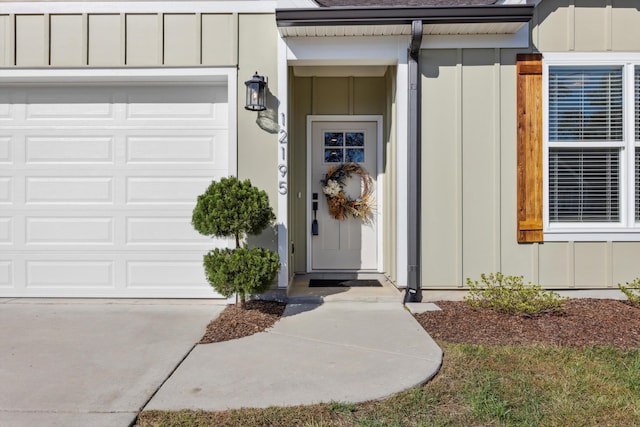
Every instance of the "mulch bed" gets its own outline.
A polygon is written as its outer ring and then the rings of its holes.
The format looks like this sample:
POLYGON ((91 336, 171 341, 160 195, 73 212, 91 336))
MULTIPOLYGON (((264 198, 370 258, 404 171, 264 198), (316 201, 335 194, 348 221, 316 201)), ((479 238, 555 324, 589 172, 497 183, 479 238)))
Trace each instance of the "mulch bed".
POLYGON ((203 344, 226 341, 252 335, 270 328, 282 315, 286 306, 286 303, 267 301, 247 301, 244 308, 233 305, 227 306, 220 315, 209 324, 205 333, 199 343, 203 344))
MULTIPOLYGON (((523 317, 497 313, 487 310, 477 310, 470 307, 464 302, 441 301, 436 303, 443 311, 426 312, 415 316, 418 321, 433 338, 454 343, 497 345, 512 345, 545 344, 573 347, 596 346, 611 346, 624 349, 640 348, 640 308, 632 306, 626 301, 602 299, 573 299, 565 301, 565 311, 561 314, 547 314, 537 317, 523 317)), ((282 315, 286 305, 280 302, 260 301, 248 301, 244 309, 231 305, 225 308, 221 315, 210 323, 205 334, 201 340, 201 344, 225 341, 252 335, 270 328, 282 315)))
POLYGON ((632 306, 625 301, 602 299, 574 299, 565 301, 565 311, 561 314, 546 314, 539 317, 522 317, 497 313, 487 310, 477 310, 470 307, 464 302, 441 301, 436 303, 442 310, 416 315, 417 320, 433 338, 449 342, 475 344, 500 345, 548 344, 571 347, 598 346, 611 346, 624 349, 640 348, 640 308, 632 306))

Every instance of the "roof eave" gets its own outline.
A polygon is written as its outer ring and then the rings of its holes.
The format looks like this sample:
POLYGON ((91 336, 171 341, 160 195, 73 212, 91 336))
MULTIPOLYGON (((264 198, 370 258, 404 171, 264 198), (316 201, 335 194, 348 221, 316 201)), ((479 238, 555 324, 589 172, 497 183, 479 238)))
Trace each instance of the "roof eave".
POLYGON ((458 6, 454 7, 346 7, 302 9, 276 9, 276 22, 278 27, 338 26, 343 25, 398 25, 411 24, 412 21, 419 20, 426 24, 494 23, 502 23, 529 22, 532 18, 535 6, 529 4, 525 5, 458 6))

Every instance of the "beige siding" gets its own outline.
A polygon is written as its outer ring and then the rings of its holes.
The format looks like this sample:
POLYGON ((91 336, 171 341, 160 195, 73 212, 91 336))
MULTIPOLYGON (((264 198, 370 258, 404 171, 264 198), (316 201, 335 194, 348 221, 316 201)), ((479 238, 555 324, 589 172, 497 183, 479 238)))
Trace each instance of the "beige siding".
POLYGON ((494 50, 464 50, 462 58, 463 68, 461 85, 462 105, 462 208, 464 212, 462 226, 463 233, 462 240, 463 277, 476 277, 488 269, 495 270, 499 265, 498 255, 499 205, 495 202, 500 197, 496 179, 500 172, 499 163, 496 157, 499 152, 499 131, 496 126, 495 118, 497 114, 496 107, 499 101, 499 87, 496 77, 500 67, 494 67, 494 50))
POLYGON ((459 126, 461 115, 461 65, 457 65, 459 52, 455 50, 422 51, 421 60, 423 67, 422 92, 422 258, 422 283, 428 286, 450 286, 460 282, 461 275, 461 244, 462 232, 461 191, 462 187, 461 140, 461 130, 459 126))
POLYGON ((21 66, 43 66, 48 64, 48 48, 49 40, 48 36, 49 32, 47 16, 43 15, 17 15, 15 18, 15 24, 16 61, 16 65, 21 66))
POLYGON ((124 65, 124 17, 117 14, 93 15, 88 16, 88 61, 90 66, 120 66, 124 65))
POLYGON ((609 256, 610 250, 610 243, 606 242, 576 242, 574 252, 574 286, 579 288, 590 287, 599 287, 611 285, 610 280, 609 256))
MULTIPOLYGON (((291 100, 291 118, 289 142, 290 176, 291 230, 290 237, 296 247, 291 268, 294 272, 306 272, 306 235, 307 195, 306 187, 307 173, 307 148, 306 121, 308 115, 347 115, 366 114, 383 116, 393 108, 389 85, 391 76, 381 77, 292 77, 291 100)), ((390 146, 392 142, 389 136, 388 120, 383 129, 385 190, 384 217, 384 270, 393 278, 395 274, 395 260, 389 259, 395 257, 395 237, 393 231, 395 226, 389 221, 395 221, 395 208, 392 204, 394 200, 393 196, 388 196, 395 181, 392 165, 395 158, 395 147, 390 146)))
POLYGON ((640 6, 636 3, 634 8, 634 2, 627 0, 613 0, 611 12, 611 22, 610 26, 611 30, 612 49, 618 51, 636 51, 640 50, 640 14, 637 12, 640 6))
POLYGON ((0 66, 6 66, 11 65, 13 61, 12 57, 13 50, 12 52, 11 46, 13 46, 12 39, 13 41, 13 31, 11 23, 10 15, 0 15, 0 62, 0 66), (4 43, 1 42, 3 40, 7 41, 4 43))
POLYGON ((179 65, 187 63, 195 64, 200 62, 200 16, 195 14, 164 14, 164 65, 179 65))
POLYGON ((533 21, 532 39, 535 47, 542 52, 582 51, 586 52, 609 51, 640 51, 640 17, 639 8, 636 2, 628 0, 543 0, 537 8, 533 21))
POLYGON ((633 242, 613 242, 611 250, 612 278, 611 282, 615 285, 619 283, 624 283, 629 282, 640 275, 638 261, 640 258, 640 244, 633 242))
MULTIPOLYGON (((0 66, 35 67, 49 66, 70 67, 92 66, 105 67, 134 66, 235 66, 238 62, 238 20, 240 15, 231 13, 213 14, 186 13, 182 14, 158 13, 100 14, 85 14, 48 14, 0 15, 0 66)), ((264 14, 270 27, 275 28, 274 15, 264 14)), ((271 61, 275 64, 275 50, 271 61)))
POLYGON ((81 15, 50 15, 50 32, 51 36, 50 55, 50 65, 57 66, 80 66, 86 64, 86 38, 84 32, 84 17, 81 15))
MULTIPOLYGON (((466 277, 478 278, 481 272, 501 271, 506 274, 523 275, 526 280, 551 288, 579 288, 612 287, 640 276, 640 242, 547 242, 540 244, 518 244, 516 236, 516 94, 515 55, 527 49, 478 50, 423 50, 421 59, 423 66, 423 149, 422 158, 423 228, 422 278, 424 287, 461 287, 466 277)), ((534 49, 544 52, 595 51, 640 51, 640 8, 624 1, 544 0, 538 6, 532 27, 534 49)))
POLYGON ((232 65, 237 63, 237 15, 231 14, 203 14, 201 19, 202 33, 202 61, 203 65, 232 65))
POLYGON ((162 22, 157 14, 129 14, 126 18, 126 64, 133 66, 150 66, 159 65, 162 63, 161 42, 161 28, 162 22))
MULTIPOLYGON (((277 110, 278 106, 277 93, 277 64, 275 59, 277 55, 277 32, 273 15, 253 14, 239 15, 239 36, 238 93, 241 98, 245 95, 244 81, 250 79, 256 70, 268 78, 268 110, 258 113, 244 110, 244 98, 239 101, 237 114, 238 120, 238 176, 242 179, 247 179, 267 192, 272 205, 276 211, 278 198, 277 183, 278 164, 277 153, 278 135, 277 110)), ((273 250, 277 250, 277 240, 275 232, 264 232, 260 237, 250 238, 253 243, 268 247, 273 250)))
MULTIPOLYGON (((527 279, 548 287, 561 286, 573 287, 575 278, 573 272, 573 266, 575 261, 574 252, 575 247, 573 243, 552 242, 536 245, 538 252, 538 256, 532 261, 538 264, 535 266, 538 271, 538 278, 532 277, 527 277, 527 279)), ((519 246, 516 250, 520 250, 519 246)))

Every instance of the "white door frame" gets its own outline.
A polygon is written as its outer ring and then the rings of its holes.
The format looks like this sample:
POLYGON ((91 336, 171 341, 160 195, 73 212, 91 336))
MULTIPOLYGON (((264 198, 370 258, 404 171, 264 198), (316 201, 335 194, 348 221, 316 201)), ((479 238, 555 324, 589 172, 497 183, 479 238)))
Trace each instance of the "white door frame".
POLYGON ((306 224, 307 272, 321 271, 322 272, 342 272, 345 270, 312 270, 312 246, 311 233, 312 211, 310 208, 312 201, 311 179, 312 171, 312 126, 314 122, 375 122, 377 134, 376 150, 377 154, 376 175, 376 207, 373 214, 377 225, 377 272, 383 272, 383 200, 384 174, 382 173, 383 165, 383 130, 382 126, 383 120, 383 115, 307 115, 307 157, 306 180, 307 195, 306 206, 306 224))

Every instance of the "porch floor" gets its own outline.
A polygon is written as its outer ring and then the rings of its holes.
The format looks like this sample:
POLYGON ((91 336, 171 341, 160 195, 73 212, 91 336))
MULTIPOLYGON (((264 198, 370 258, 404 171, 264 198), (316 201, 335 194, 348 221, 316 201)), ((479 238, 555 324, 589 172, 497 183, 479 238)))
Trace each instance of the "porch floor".
POLYGON ((383 274, 373 273, 343 274, 331 273, 311 273, 307 274, 296 274, 287 292, 287 296, 291 298, 295 298, 318 297, 325 301, 350 301, 373 302, 402 302, 403 298, 402 292, 397 288, 383 274), (317 287, 309 288, 309 282, 312 279, 377 279, 382 285, 382 287, 317 287))

